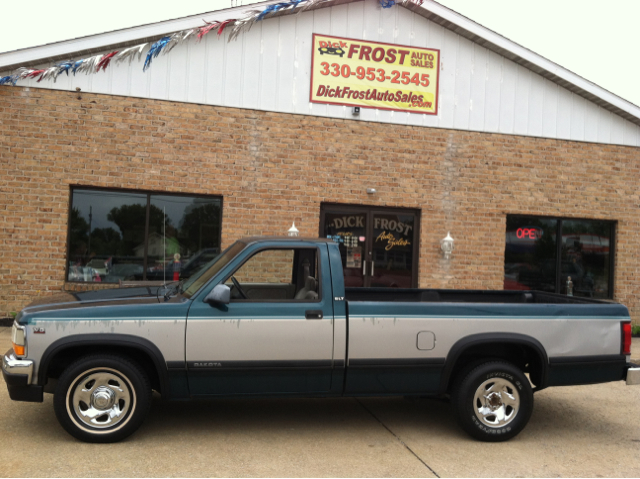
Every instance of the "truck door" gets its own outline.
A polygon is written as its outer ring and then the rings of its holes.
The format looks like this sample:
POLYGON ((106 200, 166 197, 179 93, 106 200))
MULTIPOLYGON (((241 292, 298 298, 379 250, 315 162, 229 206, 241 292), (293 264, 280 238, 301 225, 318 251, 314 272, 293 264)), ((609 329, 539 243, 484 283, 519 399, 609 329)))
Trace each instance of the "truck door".
POLYGON ((231 302, 227 305, 213 305, 203 302, 201 296, 190 308, 187 325, 186 353, 190 392, 196 395, 311 393, 328 391, 331 386, 331 374, 333 347, 333 316, 331 282, 326 244, 300 243, 280 243, 262 243, 249 246, 243 261, 228 272, 217 283, 227 284, 231 289, 231 302))

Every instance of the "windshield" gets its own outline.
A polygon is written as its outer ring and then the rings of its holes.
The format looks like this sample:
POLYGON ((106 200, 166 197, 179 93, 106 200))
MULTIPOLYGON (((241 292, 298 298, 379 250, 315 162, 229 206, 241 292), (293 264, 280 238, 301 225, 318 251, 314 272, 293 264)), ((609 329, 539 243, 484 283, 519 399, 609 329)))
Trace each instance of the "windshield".
POLYGON ((205 284, 224 267, 241 251, 247 246, 244 242, 237 241, 218 256, 208 263, 206 264, 189 278, 183 285, 183 295, 190 298, 205 284))

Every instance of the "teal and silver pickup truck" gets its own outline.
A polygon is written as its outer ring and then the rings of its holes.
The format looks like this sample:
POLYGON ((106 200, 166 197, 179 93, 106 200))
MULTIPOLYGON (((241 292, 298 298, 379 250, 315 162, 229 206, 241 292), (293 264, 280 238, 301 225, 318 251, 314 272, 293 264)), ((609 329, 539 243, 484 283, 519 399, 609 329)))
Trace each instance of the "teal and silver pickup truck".
POLYGON ((12 400, 42 402, 44 392, 53 393, 54 410, 60 423, 73 437, 90 442, 115 442, 133 433, 142 423, 148 411, 153 389, 168 401, 229 396, 330 397, 404 395, 449 397, 461 427, 474 438, 487 441, 505 441, 523 430, 533 410, 533 393, 551 386, 587 384, 626 380, 629 385, 640 383, 640 368, 630 363, 631 327, 628 309, 620 304, 532 291, 472 291, 420 289, 380 289, 344 288, 343 259, 337 243, 321 239, 287 238, 250 238, 238 241, 186 281, 161 287, 128 288, 64 294, 27 307, 18 314, 12 332, 13 348, 3 357, 3 374, 12 400))

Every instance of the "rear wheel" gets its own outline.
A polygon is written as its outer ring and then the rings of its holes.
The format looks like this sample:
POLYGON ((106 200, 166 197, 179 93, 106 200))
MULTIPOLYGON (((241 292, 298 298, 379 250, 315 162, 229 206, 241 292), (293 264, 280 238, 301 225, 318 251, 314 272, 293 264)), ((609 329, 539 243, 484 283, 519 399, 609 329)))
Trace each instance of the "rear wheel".
POLYGON ((458 377, 452 395, 452 401, 458 421, 462 428, 474 438, 484 441, 495 442, 508 440, 521 432, 529 421, 533 408, 533 394, 531 386, 525 374, 512 364, 504 361, 484 362, 465 374, 458 377))
POLYGON ((137 364, 123 357, 107 355, 93 355, 80 359, 68 367, 60 377, 54 394, 54 409, 59 422, 65 430, 78 439, 88 442, 116 442, 135 432, 145 419, 150 404, 151 388, 147 376, 137 364))

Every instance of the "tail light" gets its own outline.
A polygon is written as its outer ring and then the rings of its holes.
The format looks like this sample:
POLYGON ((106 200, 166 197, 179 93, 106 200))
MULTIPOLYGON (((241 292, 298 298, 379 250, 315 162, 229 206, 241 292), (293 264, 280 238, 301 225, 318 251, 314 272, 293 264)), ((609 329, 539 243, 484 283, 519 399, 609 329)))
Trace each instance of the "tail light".
POLYGON ((628 322, 621 323, 622 333, 622 355, 630 355, 631 351, 631 324, 632 323, 628 322))

